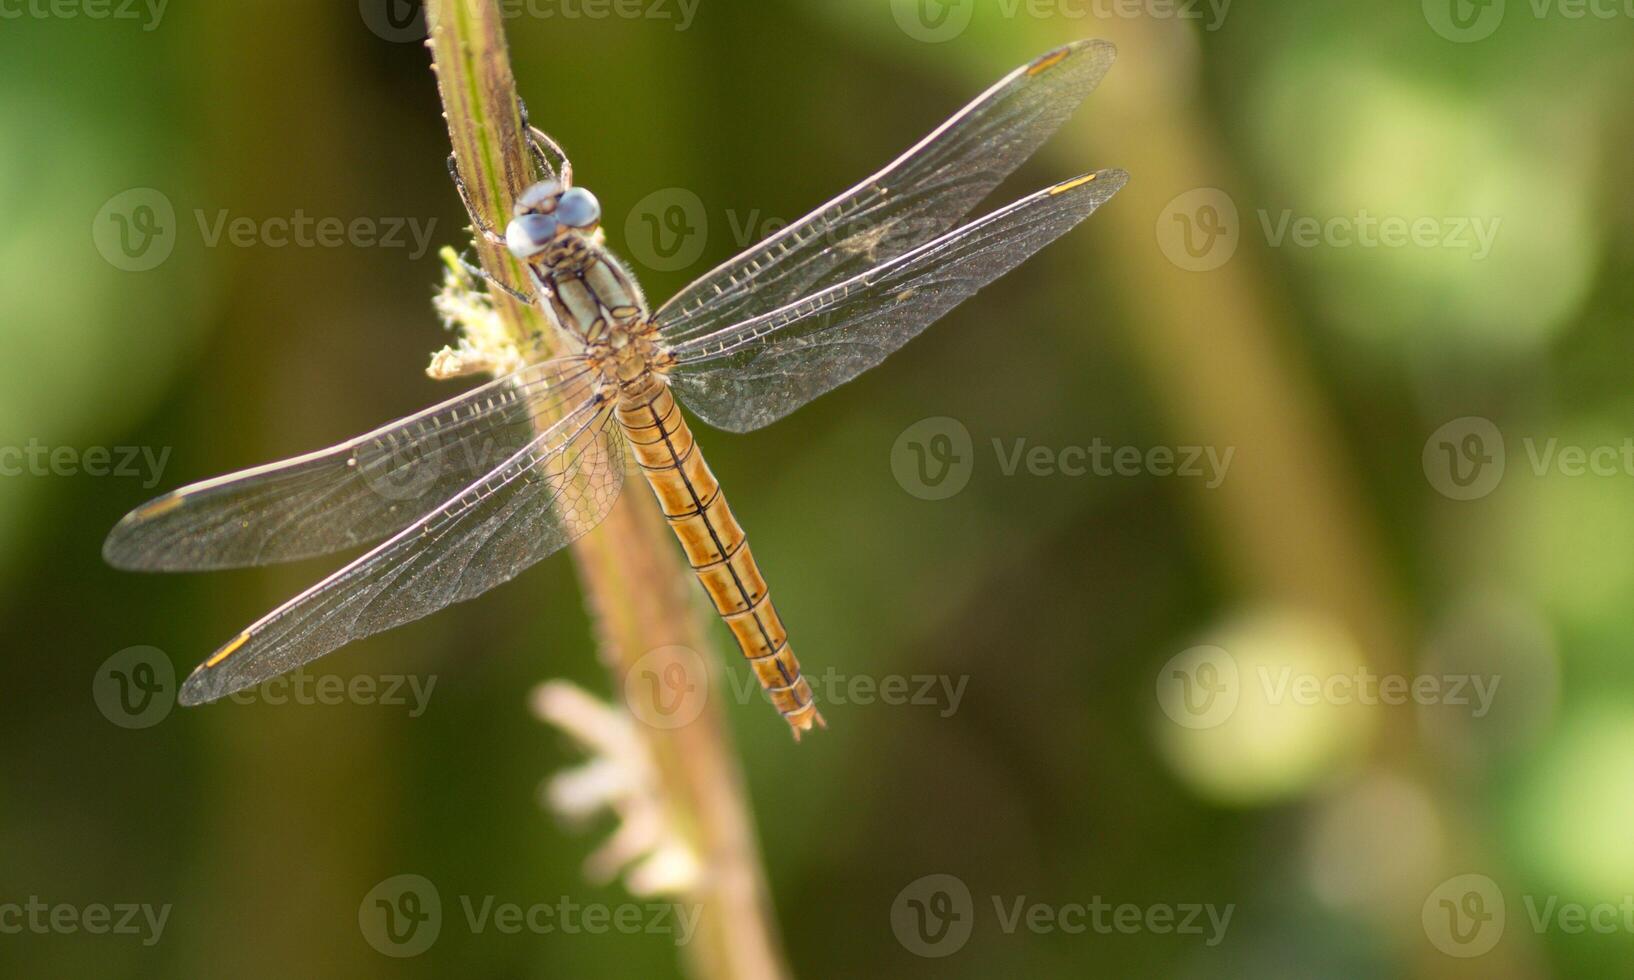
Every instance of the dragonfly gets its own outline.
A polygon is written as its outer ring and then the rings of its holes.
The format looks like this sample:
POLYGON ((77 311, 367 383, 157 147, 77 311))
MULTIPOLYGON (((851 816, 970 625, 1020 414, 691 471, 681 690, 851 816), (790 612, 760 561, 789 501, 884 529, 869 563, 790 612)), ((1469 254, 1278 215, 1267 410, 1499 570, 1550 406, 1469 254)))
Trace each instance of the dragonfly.
POLYGON ((499 586, 597 526, 620 493, 629 460, 649 484, 692 569, 767 695, 796 737, 824 722, 772 601, 769 586, 678 403, 712 428, 742 433, 767 426, 876 365, 959 304, 1085 219, 1127 182, 1125 171, 1102 169, 1056 183, 974 220, 959 223, 1068 119, 1106 74, 1116 54, 1111 43, 1087 39, 1053 50, 1012 71, 885 168, 707 273, 651 313, 632 271, 605 246, 598 199, 572 181, 571 161, 546 134, 527 126, 538 180, 517 198, 503 233, 483 222, 450 160, 475 233, 505 246, 526 269, 532 295, 555 334, 554 353, 449 400, 327 449, 182 487, 130 511, 108 535, 103 555, 116 568, 147 571, 206 570, 265 565, 369 545, 369 550, 261 618, 202 662, 178 692, 182 705, 205 703, 284 674, 355 640, 408 623, 499 586))

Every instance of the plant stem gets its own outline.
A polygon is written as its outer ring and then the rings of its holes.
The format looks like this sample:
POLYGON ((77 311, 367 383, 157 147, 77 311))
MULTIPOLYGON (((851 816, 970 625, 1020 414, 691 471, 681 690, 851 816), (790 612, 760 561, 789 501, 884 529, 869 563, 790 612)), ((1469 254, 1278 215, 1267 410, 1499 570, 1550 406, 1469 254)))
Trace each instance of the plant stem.
MULTIPOLYGON (((787 977, 740 767, 727 737, 717 697, 711 697, 695 722, 670 730, 637 723, 648 745, 671 822, 690 844, 703 869, 687 898, 700 912, 695 937, 683 948, 689 974, 710 978, 774 978, 787 977)), ((575 543, 571 551, 593 620, 602 659, 611 671, 615 690, 628 693, 625 677, 643 653, 663 646, 684 645, 717 664, 691 578, 653 499, 632 481, 598 528, 575 543)), ((509 205, 529 182, 531 173, 501 15, 494 0, 426 0, 431 51, 455 157, 478 215, 492 227, 504 227, 509 205)), ((548 356, 554 337, 540 311, 501 295, 495 297, 495 307, 526 357, 548 356)), ((483 269, 514 289, 528 285, 510 254, 479 237, 477 247, 483 269)))

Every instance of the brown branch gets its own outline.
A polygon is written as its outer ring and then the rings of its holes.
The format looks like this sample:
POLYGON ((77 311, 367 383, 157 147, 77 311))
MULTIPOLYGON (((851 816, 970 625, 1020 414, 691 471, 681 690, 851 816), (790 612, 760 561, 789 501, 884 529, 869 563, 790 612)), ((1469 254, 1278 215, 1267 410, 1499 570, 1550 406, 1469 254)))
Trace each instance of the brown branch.
MULTIPOLYGON (((778 978, 786 975, 739 764, 729 744, 719 707, 723 698, 711 697, 693 723, 669 730, 638 724, 653 761, 670 822, 688 842, 703 868, 686 899, 701 908, 697 934, 684 950, 691 974, 711 978, 778 978)), ((624 682, 634 663, 650 650, 671 645, 688 647, 717 664, 693 583, 652 497, 628 480, 625 491, 600 527, 574 544, 572 553, 595 625, 601 655, 612 674, 615 691, 629 691, 624 682)), ((503 228, 509 205, 532 178, 500 12, 493 0, 427 0, 429 42, 455 157, 477 212, 491 227, 503 228)), ((495 296, 496 307, 519 349, 528 357, 548 356, 551 336, 541 312, 503 296, 495 296)), ((482 267, 508 286, 521 289, 527 284, 508 252, 479 239, 477 245, 482 267)))

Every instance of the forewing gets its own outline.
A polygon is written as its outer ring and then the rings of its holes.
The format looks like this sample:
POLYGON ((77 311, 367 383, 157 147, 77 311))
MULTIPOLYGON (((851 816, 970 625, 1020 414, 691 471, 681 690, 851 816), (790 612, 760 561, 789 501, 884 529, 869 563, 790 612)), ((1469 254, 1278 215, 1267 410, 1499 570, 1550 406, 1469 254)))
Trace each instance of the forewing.
POLYGON ((1089 39, 1060 48, 1015 70, 887 167, 795 223, 730 260, 691 284, 657 311, 654 317, 666 342, 676 345, 785 305, 902 254, 952 228, 1053 134, 1106 74, 1116 54, 1112 44, 1089 39))
POLYGON ((710 425, 740 433, 762 427, 879 363, 935 320, 1083 220, 1128 181, 1124 171, 1105 170, 1049 187, 852 279, 770 313, 677 346, 670 381, 685 405, 710 425))
POLYGON ((573 410, 492 471, 379 546, 267 615, 217 652, 190 676, 179 695, 184 705, 210 701, 295 669, 349 642, 415 620, 501 584, 596 526, 610 509, 620 489, 623 475, 622 435, 611 420, 611 402, 594 397, 573 410))
POLYGON ((404 528, 534 440, 541 424, 589 396, 593 376, 582 357, 569 357, 538 363, 332 448, 191 485, 162 496, 129 513, 111 532, 103 548, 105 560, 119 568, 155 571, 201 570, 251 566, 309 557, 378 541, 404 528))

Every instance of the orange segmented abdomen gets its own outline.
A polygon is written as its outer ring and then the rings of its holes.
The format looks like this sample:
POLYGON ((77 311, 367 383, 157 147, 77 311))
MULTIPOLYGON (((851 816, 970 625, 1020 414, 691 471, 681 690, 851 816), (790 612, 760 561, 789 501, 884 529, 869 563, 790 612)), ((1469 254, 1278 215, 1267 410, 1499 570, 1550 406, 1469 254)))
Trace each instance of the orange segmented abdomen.
POLYGON ((810 688, 789 645, 785 629, 770 599, 768 587, 753 557, 744 532, 733 515, 667 385, 654 379, 624 391, 616 411, 634 456, 655 493, 667 520, 682 544, 692 568, 732 633, 773 703, 791 726, 796 739, 814 723, 823 724, 810 688))

